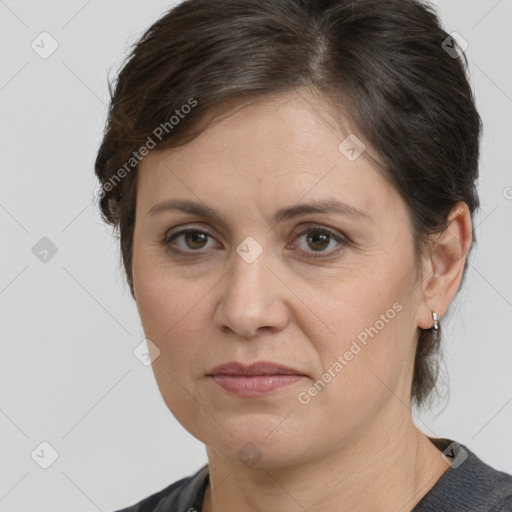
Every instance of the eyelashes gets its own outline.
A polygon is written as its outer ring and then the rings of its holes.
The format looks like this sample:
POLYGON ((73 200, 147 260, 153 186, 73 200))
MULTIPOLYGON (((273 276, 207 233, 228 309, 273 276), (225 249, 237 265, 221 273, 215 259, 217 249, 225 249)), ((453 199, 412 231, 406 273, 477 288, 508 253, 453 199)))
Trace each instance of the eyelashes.
MULTIPOLYGON (((184 254, 189 253, 198 253, 199 251, 193 249, 189 251, 181 249, 177 249, 172 245, 176 240, 183 236, 187 237, 188 242, 194 242, 194 238, 198 239, 197 238, 198 234, 200 240, 204 240, 208 238, 213 238, 212 234, 206 231, 197 229, 187 229, 176 232, 174 235, 166 235, 162 242, 172 252, 180 253, 184 254)), ((203 250, 203 247, 198 248, 203 250)))
MULTIPOLYGON (((332 257, 337 254, 350 244, 348 239, 327 228, 320 226, 309 226, 298 233, 292 235, 291 249, 295 249, 297 245, 297 241, 304 241, 299 251, 304 258, 325 258, 332 257), (326 247, 330 247, 333 241, 337 244, 334 249, 326 250, 326 247), (307 250, 312 246, 307 244, 313 244, 312 251, 307 250)), ((206 230, 195 228, 187 228, 171 234, 168 231, 160 242, 171 255, 189 257, 195 257, 206 255, 215 245, 208 247, 209 240, 215 240, 213 234, 206 230), (176 244, 178 240, 182 243, 180 245, 176 244)), ((285 247, 290 249, 290 243, 285 247)))
POLYGON ((338 244, 337 248, 329 250, 318 250, 308 251, 304 249, 301 252, 307 253, 307 257, 312 258, 331 257, 341 251, 344 247, 348 245, 348 241, 344 238, 339 236, 334 232, 326 228, 318 226, 313 226, 304 230, 295 236, 294 242, 301 239, 305 240, 306 248, 308 243, 311 243, 322 246, 326 241, 329 246, 333 240, 338 244), (310 236, 302 238, 305 234, 310 236))

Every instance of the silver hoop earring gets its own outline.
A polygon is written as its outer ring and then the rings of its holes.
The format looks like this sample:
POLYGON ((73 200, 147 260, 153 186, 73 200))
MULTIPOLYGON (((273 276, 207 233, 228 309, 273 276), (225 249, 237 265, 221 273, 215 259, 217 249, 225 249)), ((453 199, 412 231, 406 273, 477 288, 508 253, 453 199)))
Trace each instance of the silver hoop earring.
POLYGON ((434 340, 436 342, 438 341, 439 333, 438 315, 436 314, 438 313, 434 312, 432 314, 434 322, 434 325, 432 329, 434 340))

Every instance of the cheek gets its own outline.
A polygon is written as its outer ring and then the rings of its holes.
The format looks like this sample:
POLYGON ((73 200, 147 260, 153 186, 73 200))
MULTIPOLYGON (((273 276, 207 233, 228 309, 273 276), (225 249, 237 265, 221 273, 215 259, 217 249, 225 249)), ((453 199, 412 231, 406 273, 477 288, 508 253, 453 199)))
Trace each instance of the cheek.
POLYGON ((134 251, 133 276, 134 289, 137 306, 146 337, 150 339, 160 350, 162 359, 166 358, 171 350, 180 350, 180 347, 187 347, 186 343, 172 345, 171 340, 176 338, 176 333, 184 324, 191 325, 189 318, 194 308, 193 298, 194 286, 185 286, 176 279, 171 272, 167 271, 162 263, 157 261, 150 253, 142 251, 134 251))
POLYGON ((185 283, 163 270, 161 266, 145 264, 139 259, 140 265, 134 263, 134 286, 136 293, 137 305, 145 335, 157 346, 160 353, 152 363, 152 367, 157 385, 164 401, 172 414, 191 433, 197 424, 201 425, 201 410, 192 398, 198 396, 196 376, 205 370, 200 358, 204 351, 200 341, 204 339, 204 301, 200 300, 207 293, 208 287, 199 282, 185 283))
MULTIPOLYGON (((316 349, 320 356, 324 373, 320 378, 340 398, 332 397, 336 401, 362 403, 373 395, 389 395, 389 388, 396 389, 400 380, 404 375, 404 366, 412 364, 414 357, 414 339, 415 331, 414 316, 415 298, 411 294, 410 274, 403 271, 399 273, 381 272, 377 269, 339 283, 328 297, 315 294, 310 296, 310 309, 321 312, 319 321, 329 326, 330 334, 320 340, 315 334, 313 325, 303 325, 302 328, 312 342, 316 343, 316 349)), ((386 269, 392 268, 389 264, 386 269)))
POLYGON ((134 255, 134 286, 137 305, 145 335, 161 350, 159 356, 152 364, 159 385, 164 381, 169 381, 165 387, 171 386, 174 378, 187 387, 195 385, 195 379, 203 376, 211 352, 208 341, 211 335, 212 315, 209 298, 215 291, 215 286, 219 281, 218 276, 206 274, 197 279, 191 279, 183 276, 179 269, 171 268, 167 262, 147 252, 140 251, 134 255))
POLYGON ((201 297, 200 283, 186 282, 175 269, 171 268, 161 248, 152 248, 137 244, 137 237, 134 243, 133 266, 133 282, 136 301, 140 316, 147 336, 152 335, 157 339, 166 338, 166 333, 170 334, 174 326, 179 324, 180 319, 185 319, 201 297))
POLYGON ((141 275, 136 287, 137 306, 145 333, 160 349, 162 353, 175 355, 180 354, 185 355, 186 351, 193 348, 196 340, 200 339, 197 334, 201 323, 199 319, 201 308, 201 287, 190 284, 186 286, 160 278, 152 279, 145 275, 141 275))

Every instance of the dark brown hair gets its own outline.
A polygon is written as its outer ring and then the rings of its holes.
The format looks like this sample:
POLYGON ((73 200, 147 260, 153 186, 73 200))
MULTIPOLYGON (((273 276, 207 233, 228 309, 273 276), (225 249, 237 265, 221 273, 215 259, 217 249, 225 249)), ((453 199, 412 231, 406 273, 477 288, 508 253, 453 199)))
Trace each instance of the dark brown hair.
MULTIPOLYGON (((466 57, 447 50, 459 47, 442 28, 433 7, 414 0, 186 0, 173 8, 152 25, 134 46, 111 89, 111 102, 103 140, 96 159, 95 172, 101 183, 100 206, 103 219, 118 229, 122 256, 128 282, 133 296, 132 257, 138 163, 151 147, 167 148, 185 144, 199 134, 193 128, 204 115, 234 101, 256 100, 305 87, 320 93, 323 98, 346 113, 363 138, 375 150, 379 161, 376 166, 405 201, 412 221, 417 263, 429 247, 430 235, 444 231, 450 211, 459 200, 467 203, 472 216, 479 205, 476 187, 481 123, 466 74, 466 57)), ((422 405, 435 387, 438 370, 437 348, 431 330, 420 329, 411 394, 418 405, 422 405)))

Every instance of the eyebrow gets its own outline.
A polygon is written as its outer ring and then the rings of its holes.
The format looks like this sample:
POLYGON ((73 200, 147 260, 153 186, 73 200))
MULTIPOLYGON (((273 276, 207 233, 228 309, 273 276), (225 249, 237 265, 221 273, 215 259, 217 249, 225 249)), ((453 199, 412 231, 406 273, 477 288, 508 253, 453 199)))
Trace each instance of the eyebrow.
MULTIPOLYGON (((372 220, 371 216, 367 213, 353 206, 334 199, 322 200, 299 204, 277 210, 274 215, 274 222, 280 222, 309 214, 337 214, 367 220, 372 220)), ((170 199, 154 205, 149 211, 147 215, 152 216, 165 212, 179 211, 217 220, 225 222, 224 217, 213 209, 201 203, 187 200, 170 199)))

